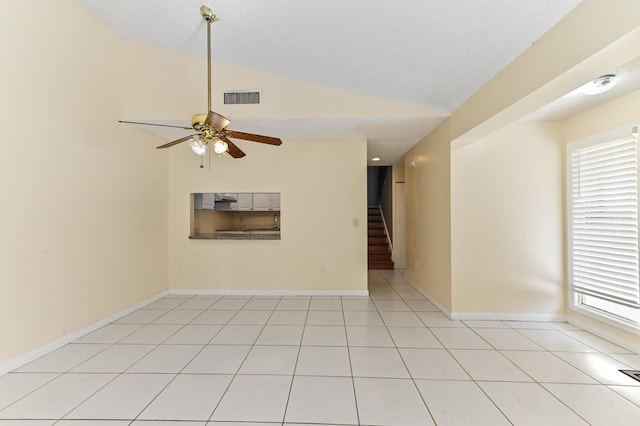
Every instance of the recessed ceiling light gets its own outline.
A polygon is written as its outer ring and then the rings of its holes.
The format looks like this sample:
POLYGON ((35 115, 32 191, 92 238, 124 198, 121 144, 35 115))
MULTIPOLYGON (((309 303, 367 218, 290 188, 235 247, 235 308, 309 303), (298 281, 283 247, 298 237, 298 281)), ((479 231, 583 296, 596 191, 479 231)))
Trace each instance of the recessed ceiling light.
POLYGON ((590 95, 594 95, 606 92, 607 91, 614 87, 617 81, 616 79, 616 75, 612 74, 608 74, 599 77, 588 83, 584 85, 581 89, 584 94, 590 95))
POLYGON ((376 162, 379 161, 380 161, 380 157, 375 157, 370 160, 376 162))

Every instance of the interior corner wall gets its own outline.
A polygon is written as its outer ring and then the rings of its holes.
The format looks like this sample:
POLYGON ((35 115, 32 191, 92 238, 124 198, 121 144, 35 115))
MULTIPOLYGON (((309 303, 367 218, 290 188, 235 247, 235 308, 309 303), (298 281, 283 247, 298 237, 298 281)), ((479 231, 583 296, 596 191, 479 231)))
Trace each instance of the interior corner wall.
POLYGON ((248 142, 237 142, 247 154, 243 159, 212 156, 210 171, 207 158, 204 169, 199 168, 199 160, 186 145, 177 147, 170 152, 169 235, 170 248, 169 267, 170 287, 176 289, 221 290, 275 292, 363 291, 367 289, 367 187, 366 140, 292 140, 284 138, 281 146, 277 147, 248 142), (281 192, 281 240, 192 240, 188 238, 190 229, 189 194, 198 192, 281 192), (181 274, 182 266, 187 266, 188 274, 181 274), (321 274, 320 265, 325 266, 326 272, 321 274))
POLYGON ((516 123, 472 144, 453 148, 451 160, 452 262, 452 311, 456 316, 472 313, 529 315, 544 318, 560 317, 564 314, 563 217, 563 184, 560 128, 557 123, 516 123))
POLYGON ((0 285, 0 366, 167 289, 167 258, 166 211, 168 162, 152 150, 157 139, 148 133, 118 124, 122 109, 123 89, 123 40, 84 7, 79 0, 31 1, 6 0, 0 3, 0 49, 3 53, 0 106, 3 142, 0 146, 0 208, 2 212, 0 256, 2 263, 0 285))
POLYGON ((406 232, 406 265, 405 274, 407 279, 427 294, 442 307, 447 310, 451 310, 451 216, 450 163, 450 122, 448 118, 433 132, 405 154, 406 232))
MULTIPOLYGON (((610 140, 629 135, 633 126, 640 127, 640 89, 610 102, 575 115, 567 119, 563 123, 564 143, 568 143, 579 140, 592 139, 603 141, 610 140)), ((595 331, 613 340, 632 342, 636 347, 640 347, 640 334, 631 333, 590 316, 583 315, 572 309, 572 300, 567 296, 566 310, 569 321, 578 322, 581 327, 595 331)), ((565 291, 569 292, 567 283, 565 291)))

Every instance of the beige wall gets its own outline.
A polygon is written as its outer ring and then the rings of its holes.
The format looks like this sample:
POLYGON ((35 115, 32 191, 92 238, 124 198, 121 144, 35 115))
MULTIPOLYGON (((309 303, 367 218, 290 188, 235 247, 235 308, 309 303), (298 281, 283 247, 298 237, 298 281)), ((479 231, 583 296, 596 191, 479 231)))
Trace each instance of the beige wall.
MULTIPOLYGON (((314 119, 370 117, 380 116, 411 117, 443 116, 441 112, 413 105, 390 101, 296 80, 224 63, 216 62, 214 57, 212 69, 212 107, 214 111, 219 111, 232 120, 251 119, 314 119), (262 101, 260 105, 222 105, 222 92, 226 90, 257 90, 262 90, 262 101)), ((207 112, 206 60, 202 58, 137 43, 128 43, 126 51, 127 89, 125 115, 130 119, 178 119, 191 120, 191 114, 207 112)))
POLYGON ((392 170, 392 179, 394 183, 397 182, 401 182, 405 180, 405 162, 404 157, 403 157, 394 164, 393 163, 392 170))
MULTIPOLYGON (((640 126, 640 89, 618 99, 600 106, 575 115, 564 122, 564 141, 568 143, 574 141, 588 139, 605 141, 629 135, 633 126, 640 126)), ((626 332, 618 328, 588 316, 583 315, 571 309, 571 299, 567 298, 567 315, 571 321, 579 321, 581 326, 591 327, 595 330, 600 330, 615 339, 620 339, 633 342, 636 346, 640 348, 640 335, 626 332)), ((566 289, 568 293, 568 284, 566 289)))
POLYGON ((583 0, 576 8, 504 69, 489 81, 451 115, 451 140, 458 139, 471 143, 516 121, 598 76, 610 72, 615 68, 640 55, 640 24, 637 17, 640 13, 640 2, 633 0, 583 0))
POLYGON ((227 156, 211 158, 211 168, 199 169, 199 159, 184 145, 170 151, 169 198, 169 282, 172 289, 280 291, 285 290, 300 291, 367 290, 366 203, 366 140, 320 141, 298 141, 285 139, 280 147, 239 141, 238 145, 248 154, 245 158, 235 160, 227 156), (189 194, 195 192, 281 192, 281 241, 235 240, 189 240, 189 194), (182 265, 188 266, 189 273, 182 275, 182 265), (326 266, 326 274, 320 274, 320 265, 326 266), (359 227, 353 227, 353 218, 359 221, 359 227))
POLYGON ((122 112, 123 88, 122 41, 81 5, 79 0, 31 1, 6 0, 0 3, 0 49, 3 53, 0 104, 2 139, 0 146, 0 183, 2 220, 0 224, 0 258, 2 262, 0 288, 0 364, 106 317, 167 288, 166 184, 167 160, 152 149, 157 140, 145 132, 117 124, 122 112))
POLYGON ((537 124, 513 124, 473 144, 454 148, 451 157, 452 267, 452 310, 458 316, 471 313, 494 314, 529 314, 555 316, 564 315, 563 224, 562 152, 557 122, 537 124))
MULTIPOLYGON (((280 148, 246 144, 246 159, 212 158, 212 170, 198 168, 198 159, 184 146, 167 151, 152 150, 162 142, 144 130, 116 124, 116 119, 187 119, 206 105, 205 59, 122 41, 76 0, 30 1, 6 0, 0 4, 0 47, 3 53, 1 110, 3 142, 0 151, 0 173, 3 219, 0 229, 3 275, 0 281, 0 364, 105 317, 165 289, 306 290, 366 290, 366 141, 286 141, 280 148), (282 192, 282 241, 189 241, 189 192, 282 192), (319 265, 326 265, 326 275, 319 274, 319 265), (180 274, 183 264, 189 267, 189 274, 180 274)), ((407 277, 449 311, 474 312, 561 313, 558 280, 557 249, 558 211, 558 147, 554 143, 555 126, 511 124, 518 118, 639 54, 638 2, 633 0, 586 0, 571 15, 478 92, 435 131, 405 155, 407 203, 407 277), (482 251, 482 259, 493 267, 506 255, 509 261, 489 271, 477 258, 468 272, 463 265, 492 237, 490 249, 482 251), (491 192, 493 205, 482 205, 476 185, 491 192), (483 296, 487 287, 500 293, 504 304, 483 296), (453 139, 479 144, 449 150, 453 139), (494 231, 506 224, 512 231, 496 240, 494 231), (527 185, 526 200, 512 184, 517 181, 527 185), (542 226, 534 211, 548 219, 542 226), (527 255, 538 256, 530 263, 523 262, 527 255), (539 161, 528 162, 522 152, 539 161), (509 179, 497 172, 505 167, 509 179), (514 131, 527 129, 516 139, 514 131), (530 226, 519 230, 521 220, 530 226)), ((214 67, 214 95, 225 89, 262 89, 266 103, 256 109, 228 106, 224 114, 233 119, 325 118, 374 116, 379 113, 410 117, 429 115, 431 111, 216 63, 214 67)), ((575 116, 563 124, 564 142, 587 137, 636 120, 640 96, 637 92, 613 104, 575 116)), ((630 336, 570 312, 570 316, 604 326, 611 334, 630 336)))
POLYGON ((451 218, 450 195, 450 148, 449 121, 447 120, 426 138, 405 154, 406 228, 406 278, 432 297, 447 310, 451 310, 451 218), (415 167, 411 166, 414 161, 415 167))
MULTIPOLYGON (((598 108, 570 120, 558 129, 553 125, 528 125, 514 124, 519 119, 580 86, 594 77, 608 72, 640 55, 640 28, 636 17, 640 11, 640 3, 632 0, 601 1, 585 0, 575 10, 484 86, 458 109, 440 127, 405 156, 407 189, 407 276, 446 308, 462 315, 487 312, 553 315, 565 311, 560 282, 566 286, 563 245, 559 242, 564 228, 564 192, 562 142, 589 136, 637 119, 637 95, 623 98, 618 107, 610 110, 598 108), (510 185, 516 182, 527 183, 527 199, 510 185), (494 202, 482 204, 476 185, 494 202), (443 151, 453 146, 452 165, 448 164, 443 151), (539 210, 549 221, 542 223, 531 214, 539 210), (494 235, 503 225, 509 227, 509 233, 494 235), (512 134, 517 128, 528 128, 521 136, 512 134), (522 152, 536 159, 537 163, 528 163, 522 152), (529 228, 517 229, 518 221, 528 224, 529 228), (412 172, 408 165, 413 158, 417 168, 412 172), (498 292, 499 298, 485 297, 491 292, 498 292), (532 226, 542 232, 538 236, 531 230, 532 226), (452 215, 452 225, 447 224, 447 215, 452 215), (517 238, 528 243, 519 247, 517 238), (498 173, 501 169, 506 172, 503 179, 498 173), (414 258, 418 263, 415 271, 412 265, 414 258), (539 168, 546 173, 539 176, 539 168)), ((605 332, 638 342, 637 338, 601 324, 605 332)))
MULTIPOLYGON (((392 178, 393 222, 393 232, 394 238, 392 254, 392 259, 395 263, 395 269, 402 268, 402 265, 397 263, 397 258, 399 249, 397 244, 404 244, 403 250, 405 251, 405 267, 406 265, 406 237, 403 239, 399 237, 400 233, 400 226, 401 218, 398 217, 398 200, 397 187, 396 183, 405 181, 405 162, 404 157, 392 165, 392 178)), ((406 201, 405 203, 405 212, 406 210, 406 201)), ((406 233, 406 224, 405 226, 405 235, 406 233)), ((406 213, 405 215, 405 221, 406 219, 406 213)))

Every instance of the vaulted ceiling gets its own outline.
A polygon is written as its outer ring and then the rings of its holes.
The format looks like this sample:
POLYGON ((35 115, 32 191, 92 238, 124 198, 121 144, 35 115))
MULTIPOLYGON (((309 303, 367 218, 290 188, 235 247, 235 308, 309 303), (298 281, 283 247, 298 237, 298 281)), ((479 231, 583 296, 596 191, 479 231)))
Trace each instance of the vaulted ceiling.
POLYGON ((212 27, 213 61, 248 68, 296 80, 385 100, 415 105, 423 109, 419 116, 395 117, 341 117, 301 120, 291 123, 286 120, 265 120, 258 116, 233 125, 238 130, 243 123, 251 131, 262 131, 283 137, 363 137, 368 139, 369 154, 383 157, 381 164, 391 164, 434 128, 484 84, 524 51, 579 4, 579 0, 288 0, 109 0, 83 0, 86 5, 125 39, 198 56, 206 55, 206 27, 199 11, 203 1, 221 17, 212 27))

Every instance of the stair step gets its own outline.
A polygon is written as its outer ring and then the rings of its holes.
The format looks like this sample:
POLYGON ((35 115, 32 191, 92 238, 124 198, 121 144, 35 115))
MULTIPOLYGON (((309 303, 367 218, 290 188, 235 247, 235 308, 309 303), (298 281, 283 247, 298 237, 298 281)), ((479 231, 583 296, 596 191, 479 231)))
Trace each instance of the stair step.
POLYGON ((369 236, 368 239, 368 244, 371 245, 377 245, 381 244, 386 245, 387 243, 387 238, 384 236, 369 236))
POLYGON ((368 208, 368 216, 367 220, 368 232, 368 270, 394 270, 394 264, 391 259, 391 253, 389 247, 383 219, 380 209, 377 207, 368 208))
POLYGON ((388 246, 385 244, 381 245, 369 245, 368 248, 368 252, 371 253, 390 253, 389 250, 388 246))
POLYGON ((372 252, 368 253, 368 261, 371 262, 386 262, 391 261, 391 253, 370 253, 372 252))

